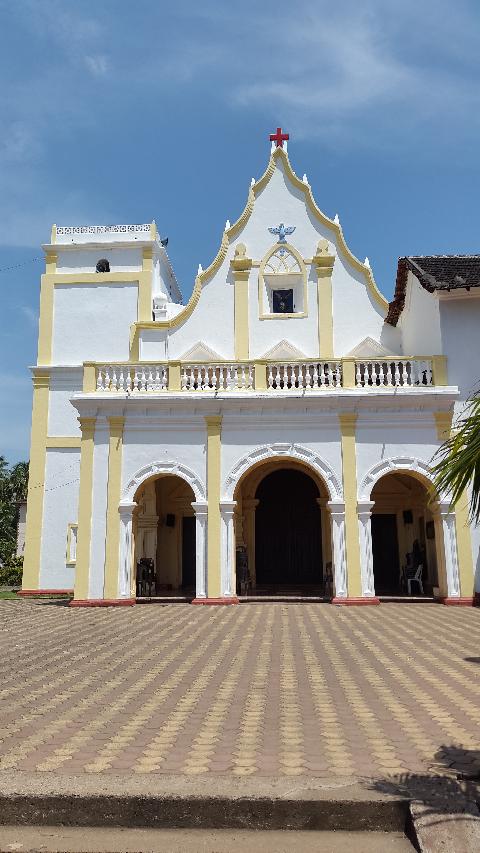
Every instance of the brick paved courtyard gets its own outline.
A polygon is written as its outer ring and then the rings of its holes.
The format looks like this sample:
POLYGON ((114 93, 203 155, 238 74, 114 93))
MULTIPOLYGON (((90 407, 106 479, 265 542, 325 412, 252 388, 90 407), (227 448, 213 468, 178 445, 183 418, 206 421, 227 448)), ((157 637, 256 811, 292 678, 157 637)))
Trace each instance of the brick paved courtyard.
POLYGON ((231 774, 241 776, 385 777, 407 772, 442 771, 451 767, 471 771, 480 755, 480 609, 448 608, 434 604, 384 604, 377 608, 341 608, 320 604, 254 604, 235 607, 193 607, 189 605, 139 605, 134 608, 71 609, 62 603, 23 601, 0 601, 0 769, 65 773, 139 773, 231 774))

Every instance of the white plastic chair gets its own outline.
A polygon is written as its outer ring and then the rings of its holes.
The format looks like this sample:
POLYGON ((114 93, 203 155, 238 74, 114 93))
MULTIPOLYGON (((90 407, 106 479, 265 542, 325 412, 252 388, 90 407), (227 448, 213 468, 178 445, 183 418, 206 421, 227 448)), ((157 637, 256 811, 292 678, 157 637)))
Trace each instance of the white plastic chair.
POLYGON ((407 583, 408 595, 412 596, 411 587, 412 581, 416 582, 419 587, 421 595, 424 595, 423 580, 422 582, 423 565, 419 564, 415 572, 415 574, 411 577, 407 577, 407 583))

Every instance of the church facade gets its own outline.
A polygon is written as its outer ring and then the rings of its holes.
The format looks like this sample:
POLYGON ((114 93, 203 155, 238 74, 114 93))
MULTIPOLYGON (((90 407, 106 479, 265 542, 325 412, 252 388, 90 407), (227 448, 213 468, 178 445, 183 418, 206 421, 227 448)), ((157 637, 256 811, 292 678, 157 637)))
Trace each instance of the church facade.
POLYGON ((473 604, 480 585, 479 533, 469 522, 466 498, 452 508, 448 495, 432 493, 432 459, 479 377, 480 259, 455 256, 400 259, 394 300, 389 304, 377 288, 368 259, 361 263, 348 248, 338 217, 331 219, 318 208, 306 176, 300 179, 290 165, 284 139, 276 135, 265 174, 250 185, 246 207, 237 222, 226 224, 217 256, 206 270, 199 269, 191 297, 185 306, 156 224, 53 228, 41 288, 38 360, 33 370, 33 411, 23 595, 73 591, 72 605, 134 604, 139 598, 176 597, 206 604, 234 604, 241 598, 307 596, 343 604, 378 604, 384 596, 410 595, 434 597, 448 604, 473 604))

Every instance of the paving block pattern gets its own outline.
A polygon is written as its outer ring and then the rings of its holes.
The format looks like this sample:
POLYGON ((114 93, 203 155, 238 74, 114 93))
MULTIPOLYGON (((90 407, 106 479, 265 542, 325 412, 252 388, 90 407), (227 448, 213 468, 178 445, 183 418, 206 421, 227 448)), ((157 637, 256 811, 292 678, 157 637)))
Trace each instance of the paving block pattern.
POLYGON ((0 770, 39 771, 70 774, 87 773, 141 774, 168 773, 194 775, 351 777, 385 779, 403 774, 479 772, 480 764, 480 610, 425 604, 384 604, 375 608, 344 608, 323 604, 254 604, 235 607, 193 607, 185 604, 139 605, 134 608, 71 609, 59 602, 0 601, 0 770))

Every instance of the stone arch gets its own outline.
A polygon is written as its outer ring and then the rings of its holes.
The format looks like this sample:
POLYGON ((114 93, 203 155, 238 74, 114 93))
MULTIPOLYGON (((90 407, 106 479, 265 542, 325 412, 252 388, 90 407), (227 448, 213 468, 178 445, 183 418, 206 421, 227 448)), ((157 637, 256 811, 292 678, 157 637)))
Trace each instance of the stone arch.
POLYGON ((314 471, 324 481, 330 501, 343 501, 343 492, 339 479, 329 464, 323 460, 320 456, 308 448, 294 443, 273 443, 258 447, 243 456, 230 471, 223 484, 222 492, 224 501, 232 501, 236 487, 244 475, 255 465, 262 461, 277 459, 293 460, 301 462, 314 471))
MULTIPOLYGON (((424 485, 434 486, 434 481, 432 471, 429 465, 416 457, 399 456, 383 460, 371 467, 362 480, 359 491, 359 502, 366 502, 370 501, 372 490, 376 483, 384 476, 391 473, 400 472, 409 473, 422 481, 424 485)), ((448 501, 448 496, 443 495, 439 496, 441 502, 448 501)))
POLYGON ((133 502, 136 493, 139 487, 145 482, 153 477, 161 475, 171 475, 178 476, 189 484, 193 491, 195 496, 195 501, 203 503, 206 499, 206 490, 205 486, 198 476, 189 467, 177 462, 168 462, 158 461, 143 467, 129 480, 122 494, 121 505, 133 502))

